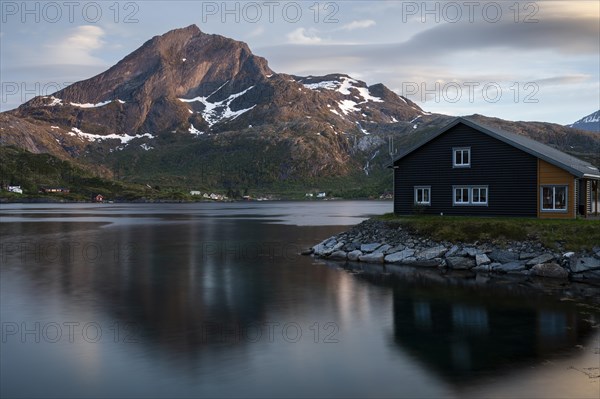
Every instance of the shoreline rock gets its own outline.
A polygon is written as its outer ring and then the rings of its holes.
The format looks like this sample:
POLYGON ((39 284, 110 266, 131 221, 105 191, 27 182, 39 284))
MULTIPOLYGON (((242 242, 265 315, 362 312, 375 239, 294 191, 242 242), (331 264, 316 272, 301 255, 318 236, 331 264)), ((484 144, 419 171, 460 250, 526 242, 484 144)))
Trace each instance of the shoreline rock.
POLYGON ((539 242, 530 241, 510 242, 503 246, 487 242, 463 243, 437 242, 426 237, 417 235, 402 227, 393 226, 381 220, 369 219, 355 226, 349 230, 328 238, 302 254, 311 254, 316 257, 338 261, 387 264, 432 268, 436 267, 442 270, 460 270, 474 273, 499 274, 507 274, 567 280, 600 282, 600 248, 596 248, 590 253, 561 252, 543 247, 539 242))

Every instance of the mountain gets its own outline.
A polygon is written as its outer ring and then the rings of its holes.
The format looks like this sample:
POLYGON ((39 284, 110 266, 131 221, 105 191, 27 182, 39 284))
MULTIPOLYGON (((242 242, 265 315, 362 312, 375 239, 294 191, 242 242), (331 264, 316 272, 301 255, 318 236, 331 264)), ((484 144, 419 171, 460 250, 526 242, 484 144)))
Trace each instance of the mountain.
POLYGON ((583 118, 573 123, 574 124, 567 125, 568 127, 595 132, 600 132, 600 110, 597 111, 583 118))
MULTIPOLYGON (((144 184, 199 189, 255 188, 284 191, 328 190, 341 195, 364 196, 391 189, 391 178, 385 166, 394 152, 443 126, 452 117, 426 112, 410 100, 395 93, 382 84, 371 85, 342 73, 319 76, 296 76, 272 71, 264 58, 254 55, 245 43, 206 33, 193 25, 154 37, 106 71, 94 77, 71 85, 49 96, 36 97, 14 110, 0 114, 0 145, 11 145, 36 153, 48 153, 60 159, 70 161, 103 177, 144 184)), ((487 122, 520 132, 584 157, 598 148, 598 140, 591 134, 553 124, 515 123, 481 117, 487 122)))

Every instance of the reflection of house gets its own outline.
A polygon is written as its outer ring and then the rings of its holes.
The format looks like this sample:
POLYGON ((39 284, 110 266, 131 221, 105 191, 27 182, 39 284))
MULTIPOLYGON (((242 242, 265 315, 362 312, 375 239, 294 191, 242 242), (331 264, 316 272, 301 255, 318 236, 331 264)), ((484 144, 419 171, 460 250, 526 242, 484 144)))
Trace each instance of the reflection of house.
POLYGON ((490 216, 519 216, 545 218, 574 218, 578 214, 585 216, 599 212, 597 203, 600 191, 600 171, 592 165, 548 146, 520 135, 483 126, 467 118, 458 118, 438 132, 398 156, 393 162, 394 174, 394 212, 398 214, 408 214, 416 211, 432 214, 490 216))
POLYGON ((521 362, 530 362, 536 359, 545 359, 553 354, 572 348, 581 343, 593 330, 590 324, 585 322, 575 309, 556 309, 554 305, 541 311, 538 306, 526 307, 519 298, 501 303, 471 296, 462 300, 454 298, 450 301, 441 294, 416 294, 395 287, 393 309, 394 339, 399 348, 408 352, 454 383, 465 383, 480 376, 503 369, 511 370, 521 362))
POLYGON ((41 189, 41 191, 44 193, 63 193, 65 194, 70 192, 70 189, 66 188, 58 187, 46 187, 41 189))

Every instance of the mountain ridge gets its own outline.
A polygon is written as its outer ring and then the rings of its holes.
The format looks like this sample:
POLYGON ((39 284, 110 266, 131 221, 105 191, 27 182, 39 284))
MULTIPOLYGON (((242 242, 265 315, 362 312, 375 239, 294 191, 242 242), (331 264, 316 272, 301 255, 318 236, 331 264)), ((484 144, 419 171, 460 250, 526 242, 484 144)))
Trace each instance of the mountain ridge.
POLYGON ((566 126, 582 130, 590 131, 595 132, 600 132, 600 109, 586 116, 571 124, 566 126))
MULTIPOLYGON (((322 76, 295 76, 271 70, 266 59, 253 54, 247 44, 223 36, 204 33, 195 24, 151 38, 108 70, 91 78, 73 84, 49 96, 37 97, 15 109, 0 114, 1 145, 13 145, 34 152, 44 152, 91 167, 104 176, 139 182, 159 181, 188 187, 277 186, 293 184, 302 187, 319 185, 331 178, 385 190, 392 185, 385 166, 396 147, 406 146, 447 123, 453 117, 425 112, 414 102, 395 93, 380 83, 370 85, 343 73, 334 73, 322 76)), ((526 135, 589 159, 589 152, 599 148, 599 141, 587 133, 553 124, 533 122, 512 122, 476 115, 485 122, 526 135)))

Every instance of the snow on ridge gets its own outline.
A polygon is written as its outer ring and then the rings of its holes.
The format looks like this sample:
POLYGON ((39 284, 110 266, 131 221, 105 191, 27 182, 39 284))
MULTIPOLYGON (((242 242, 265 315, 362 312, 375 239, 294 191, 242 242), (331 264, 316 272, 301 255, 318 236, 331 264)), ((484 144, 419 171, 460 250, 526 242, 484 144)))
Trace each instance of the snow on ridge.
POLYGON ((104 106, 112 102, 112 100, 107 100, 109 101, 100 102, 95 104, 89 103, 77 103, 71 102, 70 105, 82 108, 95 108, 104 106))
POLYGON ((52 101, 48 104, 44 105, 46 106, 50 106, 63 105, 62 99, 52 96, 45 96, 41 98, 47 99, 51 99, 52 101))
POLYGON ((212 103, 207 99, 220 90, 227 82, 206 97, 200 96, 190 99, 179 98, 180 101, 188 103, 191 102, 201 102, 205 107, 202 113, 203 118, 206 120, 210 127, 219 122, 226 119, 234 120, 235 119, 244 113, 254 108, 256 104, 251 107, 235 111, 230 108, 230 104, 237 98, 243 95, 255 87, 254 85, 238 93, 233 94, 221 101, 212 103))
POLYGON ((132 136, 127 134, 121 134, 123 135, 115 134, 103 135, 86 133, 75 127, 72 127, 70 132, 66 133, 72 136, 76 136, 80 138, 80 140, 95 141, 101 140, 114 139, 120 140, 123 145, 134 139, 147 137, 151 139, 155 137, 149 133, 146 133, 139 135, 132 136))
POLYGON ((321 82, 315 83, 311 83, 303 84, 303 86, 309 89, 314 90, 322 89, 333 90, 337 89, 341 82, 337 81, 323 81, 321 82))
POLYGON ((359 96, 363 98, 363 104, 369 101, 378 102, 385 102, 380 98, 372 95, 368 88, 352 85, 360 83, 356 80, 348 77, 341 77, 341 82, 337 80, 331 80, 314 83, 306 83, 302 86, 312 90, 324 89, 337 91, 343 95, 352 95, 350 89, 354 89, 359 92, 359 96))
POLYGON ((343 80, 340 86, 337 91, 344 95, 350 95, 351 93, 349 89, 352 88, 356 88, 351 84, 353 83, 357 83, 359 82, 351 78, 346 77, 342 77, 343 80))
MULTIPOLYGON (((119 99, 114 100, 109 100, 97 103, 84 103, 68 102, 69 105, 81 108, 95 108, 104 106, 109 104, 114 101, 116 101, 121 104, 125 104, 126 102, 119 99)), ((63 100, 54 96, 43 96, 42 98, 51 100, 52 101, 44 106, 51 106, 64 105, 63 100)))
POLYGON ((154 147, 147 145, 149 144, 144 143, 139 146, 146 151, 148 151, 154 149, 154 147))
POLYGON ((371 94, 368 88, 356 87, 354 88, 359 91, 360 96, 365 100, 364 102, 372 101, 375 102, 385 102, 381 98, 373 96, 371 94))
POLYGON ((600 113, 597 112, 586 117, 577 123, 595 123, 600 122, 600 113))

